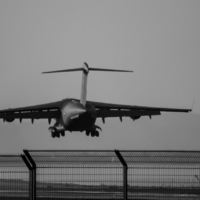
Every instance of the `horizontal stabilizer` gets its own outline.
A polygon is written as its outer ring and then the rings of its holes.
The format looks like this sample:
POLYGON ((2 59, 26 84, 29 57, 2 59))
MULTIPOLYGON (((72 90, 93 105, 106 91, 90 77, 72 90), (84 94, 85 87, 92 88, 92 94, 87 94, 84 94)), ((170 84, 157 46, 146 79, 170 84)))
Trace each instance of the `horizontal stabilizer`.
POLYGON ((60 70, 54 71, 42 72, 42 74, 49 73, 53 73, 66 72, 78 71, 82 71, 84 69, 82 68, 76 68, 72 69, 60 70))
POLYGON ((89 68, 87 63, 84 63, 82 68, 67 69, 63 70, 50 71, 46 72, 42 72, 42 74, 49 73, 54 73, 65 72, 80 71, 86 71, 84 72, 89 73, 89 71, 101 71, 116 72, 132 72, 134 71, 122 70, 109 69, 95 68, 89 68))
POLYGON ((95 68, 89 68, 90 71, 104 71, 117 72, 132 72, 134 71, 123 70, 119 70, 109 69, 95 68))

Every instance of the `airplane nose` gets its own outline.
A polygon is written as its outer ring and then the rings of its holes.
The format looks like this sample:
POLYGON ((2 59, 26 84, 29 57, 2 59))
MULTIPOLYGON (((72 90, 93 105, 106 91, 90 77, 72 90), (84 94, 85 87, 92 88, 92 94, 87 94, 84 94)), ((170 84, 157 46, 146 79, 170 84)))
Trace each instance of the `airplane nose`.
POLYGON ((71 118, 72 119, 77 118, 82 114, 86 112, 87 112, 87 110, 83 105, 78 102, 74 103, 76 102, 68 102, 65 104, 63 104, 61 109, 63 121, 64 121, 65 125, 68 124, 68 120, 71 118))
POLYGON ((81 114, 86 112, 86 108, 84 107, 79 107, 75 109, 75 113, 73 114, 77 114, 75 115, 80 114, 81 114))
POLYGON ((86 112, 86 109, 83 107, 77 107, 74 111, 72 115, 71 114, 70 118, 73 119, 80 117, 78 116, 86 112))

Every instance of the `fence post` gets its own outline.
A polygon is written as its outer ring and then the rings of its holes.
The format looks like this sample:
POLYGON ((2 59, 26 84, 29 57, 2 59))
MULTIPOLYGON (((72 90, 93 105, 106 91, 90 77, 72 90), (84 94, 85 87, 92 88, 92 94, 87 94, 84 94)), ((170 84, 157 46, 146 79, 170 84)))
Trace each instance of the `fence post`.
POLYGON ((36 200, 36 164, 35 162, 27 150, 23 150, 24 153, 29 163, 31 164, 32 168, 30 175, 31 179, 30 177, 30 185, 31 189, 30 187, 31 193, 31 200, 36 200))
POLYGON ((123 199, 126 200, 127 200, 127 184, 128 186, 127 181, 127 173, 128 167, 126 162, 121 154, 118 150, 115 150, 115 153, 123 166, 123 199))
POLYGON ((32 200, 33 200, 32 197, 32 171, 33 169, 31 165, 27 159, 25 155, 21 154, 21 157, 25 164, 29 170, 29 199, 32 200))

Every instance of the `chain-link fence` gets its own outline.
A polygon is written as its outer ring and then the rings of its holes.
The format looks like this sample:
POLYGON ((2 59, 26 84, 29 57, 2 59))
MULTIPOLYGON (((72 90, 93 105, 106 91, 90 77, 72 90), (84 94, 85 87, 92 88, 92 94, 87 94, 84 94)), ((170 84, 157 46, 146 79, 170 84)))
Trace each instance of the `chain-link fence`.
POLYGON ((9 155, 1 155, 0 158, 0 199, 2 200, 15 199, 29 199, 29 171, 24 162, 21 156, 9 155))
POLYGON ((200 152, 196 151, 104 151, 53 151, 24 150, 25 155, 19 156, 11 156, 13 155, 0 156, 0 200, 28 199, 32 200, 59 199, 148 199, 155 199, 176 200, 188 199, 195 200, 200 199, 200 152))
POLYGON ((181 151, 120 151, 123 157, 128 165, 128 199, 171 199, 200 199, 200 152, 190 151, 191 152, 181 151))
POLYGON ((52 198, 59 199, 57 198, 68 199, 109 199, 118 198, 122 199, 123 195, 123 180, 123 168, 119 160, 114 151, 28 151, 31 156, 35 162, 37 170, 36 177, 37 182, 36 187, 36 198, 52 198))

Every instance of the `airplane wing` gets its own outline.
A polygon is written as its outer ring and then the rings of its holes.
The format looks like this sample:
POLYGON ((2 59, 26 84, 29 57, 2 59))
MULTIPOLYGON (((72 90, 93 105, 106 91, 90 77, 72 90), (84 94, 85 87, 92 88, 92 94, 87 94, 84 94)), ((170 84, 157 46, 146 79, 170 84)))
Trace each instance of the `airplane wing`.
POLYGON ((40 119, 44 118, 49 119, 54 118, 58 118, 60 114, 60 112, 59 108, 62 102, 63 101, 57 101, 59 102, 54 102, 50 103, 37 105, 33 106, 23 107, 11 109, 0 110, 0 118, 2 118, 5 120, 11 121, 14 119, 21 119, 19 120, 26 119, 40 119))
MULTIPOLYGON (((162 111, 163 112, 190 112, 191 110, 192 109, 187 109, 165 108, 152 107, 136 106, 129 105, 115 104, 98 102, 88 101, 86 102, 90 103, 95 106, 95 107, 97 111, 97 116, 98 118, 102 118, 103 120, 108 117, 120 117, 121 120, 123 116, 124 117, 130 117, 135 120, 136 119, 140 118, 142 116, 147 116, 160 115, 162 111)), ((23 107, 11 109, 0 110, 0 118, 1 118, 9 122, 13 121, 15 119, 20 119, 20 121, 23 119, 32 119, 32 123, 34 118, 35 119, 44 119, 59 118, 60 114, 60 109, 59 109, 63 101, 58 101, 56 102, 55 102, 44 104, 37 105, 33 106, 23 107)))
POLYGON ((98 118, 102 118, 103 120, 108 117, 120 117, 120 120, 122 120, 122 117, 130 117, 134 120, 139 118, 142 116, 148 116, 150 117, 154 115, 160 115, 162 111, 163 112, 190 112, 193 110, 189 109, 170 108, 158 107, 150 107, 131 105, 123 105, 119 104, 103 103, 99 102, 87 101, 89 103, 93 104, 97 110, 97 116, 98 118))

